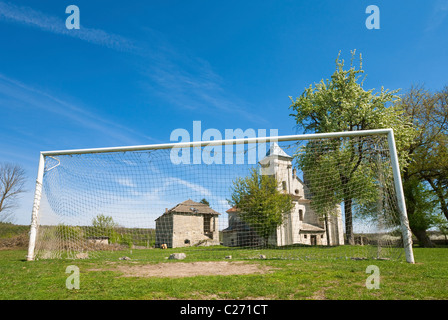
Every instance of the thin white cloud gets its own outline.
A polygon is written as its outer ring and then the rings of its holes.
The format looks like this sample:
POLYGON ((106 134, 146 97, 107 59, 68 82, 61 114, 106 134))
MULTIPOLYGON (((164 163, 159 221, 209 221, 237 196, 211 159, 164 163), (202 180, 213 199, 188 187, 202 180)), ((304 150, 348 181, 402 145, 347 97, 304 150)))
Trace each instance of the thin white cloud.
POLYGON ((132 188, 136 187, 135 183, 131 180, 133 179, 128 178, 124 177, 126 178, 117 178, 117 183, 123 186, 127 187, 132 188))
POLYGON ((67 29, 63 18, 58 18, 33 9, 29 7, 15 5, 10 3, 0 2, 0 19, 38 28, 44 31, 47 31, 56 34, 64 35, 80 39, 94 44, 103 46, 120 51, 132 51, 136 49, 135 45, 130 40, 119 35, 109 33, 103 30, 85 27, 83 26, 79 29, 67 29))
POLYGON ((426 31, 432 31, 438 28, 446 19, 448 15, 448 1, 444 0, 439 0, 434 3, 431 15, 430 15, 427 26, 426 31))
POLYGON ((209 196, 212 194, 210 190, 202 186, 182 179, 175 177, 168 177, 164 182, 163 186, 152 191, 156 194, 162 194, 166 195, 169 190, 169 187, 173 185, 178 189, 179 187, 177 186, 182 185, 186 187, 195 193, 202 196, 209 196))
POLYGON ((118 51, 132 53, 137 59, 132 60, 148 82, 142 86, 146 90, 153 89, 152 93, 158 95, 179 109, 194 111, 216 116, 220 114, 231 114, 239 116, 253 123, 266 124, 268 120, 252 110, 258 110, 246 102, 231 95, 223 88, 223 80, 212 68, 208 62, 174 46, 162 34, 146 28, 151 42, 138 42, 119 35, 110 33, 103 30, 86 27, 82 23, 82 11, 81 15, 81 28, 68 30, 65 25, 64 14, 60 17, 55 17, 32 8, 13 4, 0 1, 0 20, 36 28, 46 32, 71 37, 118 51))
MULTIPOLYGON (((212 68, 207 61, 199 59, 184 51, 182 56, 179 56, 174 48, 169 48, 169 44, 164 43, 162 48, 158 50, 159 54, 154 55, 158 60, 144 66, 141 69, 142 74, 149 79, 151 84, 148 87, 156 94, 162 97, 180 109, 191 111, 201 111, 201 113, 216 116, 222 114, 232 114, 243 118, 253 123, 266 124, 268 120, 256 112, 250 110, 255 108, 245 101, 234 96, 224 89, 224 81, 212 68), (160 52, 163 52, 163 59, 160 58, 160 52)), ((153 55, 149 55, 147 58, 152 59, 153 55)))
POLYGON ((2 108, 17 108, 18 105, 24 105, 32 111, 39 110, 52 113, 58 115, 62 121, 69 120, 77 124, 81 127, 100 132, 105 136, 113 138, 123 144, 139 144, 139 142, 135 137, 143 138, 147 141, 153 139, 134 130, 109 120, 103 116, 92 112, 47 93, 16 80, 0 74, 0 96, 5 96, 13 102, 11 103, 2 105, 2 108))

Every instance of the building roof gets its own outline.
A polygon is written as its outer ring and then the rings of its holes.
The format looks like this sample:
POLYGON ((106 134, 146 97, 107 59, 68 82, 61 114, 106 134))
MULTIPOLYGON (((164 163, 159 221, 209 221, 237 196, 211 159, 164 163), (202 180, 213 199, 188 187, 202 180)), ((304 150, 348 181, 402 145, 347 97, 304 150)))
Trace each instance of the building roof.
POLYGON ((231 208, 226 211, 227 213, 231 213, 239 211, 235 206, 231 208))
POLYGON ((267 153, 266 152, 266 157, 271 156, 275 156, 291 159, 293 158, 285 152, 275 141, 271 146, 267 153))
POLYGON ((166 211, 164 214, 175 213, 181 213, 196 214, 200 215, 207 214, 213 215, 217 215, 221 214, 212 209, 207 205, 202 203, 196 202, 189 199, 187 200, 182 202, 178 204, 174 207, 166 211))
POLYGON ((302 223, 302 229, 301 227, 300 231, 311 232, 325 232, 325 229, 324 229, 320 227, 316 226, 306 223, 302 223))

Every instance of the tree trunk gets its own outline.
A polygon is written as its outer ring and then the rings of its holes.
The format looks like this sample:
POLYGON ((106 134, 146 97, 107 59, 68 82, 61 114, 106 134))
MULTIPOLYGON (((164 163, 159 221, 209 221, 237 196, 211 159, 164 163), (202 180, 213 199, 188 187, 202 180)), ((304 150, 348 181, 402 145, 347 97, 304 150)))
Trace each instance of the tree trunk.
POLYGON ((439 200, 440 204, 441 210, 445 216, 448 221, 448 205, 443 192, 443 187, 441 187, 434 182, 434 180, 430 178, 426 178, 425 180, 430 184, 433 190, 436 194, 439 200))
POLYGON ((355 244, 353 230, 352 209, 352 200, 351 198, 349 199, 345 199, 344 202, 345 226, 346 224, 346 243, 350 245, 354 245, 355 244))
POLYGON ((267 236, 266 238, 265 236, 264 243, 265 248, 268 248, 269 242, 269 236, 267 236))
POLYGON ((340 173, 341 185, 343 191, 344 197, 344 208, 345 224, 346 240, 346 244, 350 245, 355 245, 353 230, 352 207, 352 198, 350 194, 350 188, 348 187, 348 183, 350 179, 346 176, 340 173))
POLYGON ((434 248, 435 246, 436 245, 432 242, 427 234, 426 230, 413 229, 411 228, 412 233, 414 234, 417 239, 419 244, 421 247, 430 248, 434 248))
POLYGON ((328 214, 325 214, 325 228, 326 232, 327 246, 331 246, 330 239, 330 235, 328 219, 328 214))

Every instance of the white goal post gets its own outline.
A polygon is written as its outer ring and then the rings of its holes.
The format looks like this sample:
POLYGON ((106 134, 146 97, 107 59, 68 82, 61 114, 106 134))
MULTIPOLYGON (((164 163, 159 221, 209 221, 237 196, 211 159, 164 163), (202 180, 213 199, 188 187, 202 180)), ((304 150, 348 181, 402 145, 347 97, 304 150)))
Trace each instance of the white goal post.
POLYGON ((392 129, 377 129, 375 130, 365 130, 345 132, 320 133, 316 134, 287 135, 283 136, 246 138, 225 140, 197 141, 147 145, 115 147, 109 148, 79 149, 73 150, 45 151, 40 153, 34 200, 32 211, 29 244, 27 258, 28 261, 35 260, 36 240, 38 236, 40 210, 43 191, 44 177, 45 173, 53 168, 58 166, 58 156, 77 155, 90 155, 106 153, 117 153, 136 152, 152 150, 190 148, 213 146, 221 146, 260 143, 303 141, 311 141, 320 139, 347 138, 366 136, 382 136, 386 137, 389 151, 390 163, 393 175, 393 186, 395 190, 396 203, 398 206, 400 227, 406 261, 410 263, 415 263, 412 248, 412 236, 406 211, 406 207, 401 178, 398 157, 395 144, 394 134, 392 129), (48 158, 56 162, 56 164, 50 164, 51 168, 46 168, 48 158))

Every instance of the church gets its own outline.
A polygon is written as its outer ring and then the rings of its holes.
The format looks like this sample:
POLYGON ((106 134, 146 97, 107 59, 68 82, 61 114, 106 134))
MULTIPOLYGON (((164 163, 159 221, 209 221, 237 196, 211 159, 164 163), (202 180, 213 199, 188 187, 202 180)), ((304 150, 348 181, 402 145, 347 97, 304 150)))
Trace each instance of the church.
MULTIPOLYGON (((344 238, 341 214, 341 209, 339 205, 334 208, 334 212, 325 219, 318 216, 311 208, 312 198, 305 184, 296 174, 296 170, 292 168, 292 163, 293 157, 289 156, 277 143, 273 143, 271 147, 264 158, 259 161, 261 168, 261 174, 266 175, 273 175, 279 183, 279 187, 280 191, 290 195, 294 205, 292 210, 286 214, 283 222, 269 240, 269 244, 275 246, 283 246, 299 244, 306 245, 326 245, 335 246, 344 244, 344 238)), ((222 242, 224 246, 236 247, 237 246, 256 246, 263 242, 252 228, 239 218, 238 212, 235 208, 231 208, 227 210, 228 218, 228 227, 222 231, 222 242)))

